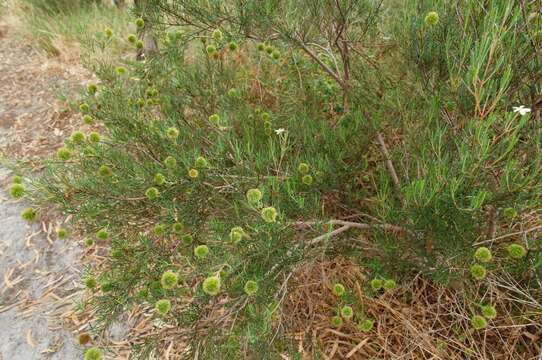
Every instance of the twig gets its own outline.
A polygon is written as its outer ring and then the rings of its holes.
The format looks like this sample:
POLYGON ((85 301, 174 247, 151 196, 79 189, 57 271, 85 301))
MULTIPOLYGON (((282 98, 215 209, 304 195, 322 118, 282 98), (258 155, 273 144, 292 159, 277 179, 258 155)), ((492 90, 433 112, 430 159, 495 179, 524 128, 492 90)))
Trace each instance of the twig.
MULTIPOLYGON (((402 233, 409 232, 406 228, 400 226, 389 224, 371 224, 352 222, 341 220, 331 220, 326 223, 332 225, 341 225, 341 227, 330 232, 319 236, 307 242, 307 245, 313 245, 318 243, 323 240, 333 237, 342 233, 352 228, 363 229, 381 229, 394 232, 402 233)), ((311 226, 319 223, 317 222, 297 222, 295 225, 299 227, 311 226)))
POLYGON ((393 181, 394 186, 399 194, 401 194, 401 187, 400 182, 393 164, 390 157, 388 150, 383 137, 381 133, 379 131, 377 134, 377 140, 379 144, 386 161, 386 165, 391 176, 393 181))
POLYGON ((478 242, 473 244, 473 246, 478 246, 482 244, 491 243, 495 241, 500 240, 518 235, 524 235, 534 231, 542 229, 542 225, 541 225, 522 231, 507 234, 496 237, 483 241, 478 242))
POLYGON ((341 87, 344 87, 344 83, 343 79, 341 79, 340 75, 336 73, 326 64, 313 52, 310 50, 302 40, 296 39, 297 42, 302 49, 316 62, 322 67, 324 71, 325 71, 337 81, 341 87))
POLYGON ((346 231, 352 227, 350 226, 346 225, 327 233, 319 236, 307 242, 308 245, 313 245, 319 243, 320 241, 328 239, 341 233, 346 231))
POLYGON ((486 237, 487 239, 491 239, 495 237, 496 233, 496 224, 497 226, 496 218, 497 212, 494 206, 490 206, 489 210, 488 211, 488 229, 486 237))

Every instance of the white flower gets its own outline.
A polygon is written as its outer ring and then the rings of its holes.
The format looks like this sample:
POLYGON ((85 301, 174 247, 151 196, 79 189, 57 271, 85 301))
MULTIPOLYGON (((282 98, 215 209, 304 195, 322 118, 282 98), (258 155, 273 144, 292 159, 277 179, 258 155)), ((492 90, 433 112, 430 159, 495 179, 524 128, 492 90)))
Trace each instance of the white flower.
POLYGON ((516 114, 517 113, 519 112, 522 116, 532 111, 531 110, 531 109, 524 106, 525 105, 521 105, 518 107, 513 107, 513 110, 516 114))
POLYGON ((283 133, 284 131, 285 133, 285 129, 284 128, 280 128, 275 130, 274 130, 277 135, 279 135, 283 133))

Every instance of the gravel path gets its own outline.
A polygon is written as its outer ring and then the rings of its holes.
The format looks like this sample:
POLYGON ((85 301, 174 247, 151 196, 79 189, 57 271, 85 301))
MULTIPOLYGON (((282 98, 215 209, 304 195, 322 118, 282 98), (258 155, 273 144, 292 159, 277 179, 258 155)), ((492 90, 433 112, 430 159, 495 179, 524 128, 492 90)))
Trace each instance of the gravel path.
MULTIPOLYGON (((53 232, 59 221, 52 216, 41 223, 28 226, 20 217, 21 210, 28 205, 23 201, 12 201, 5 192, 10 183, 12 174, 4 165, 0 167, 0 360, 60 359, 65 360, 82 359, 82 351, 75 339, 76 333, 69 330, 77 327, 78 321, 73 302, 80 297, 83 250, 74 239, 56 240, 53 232)), ((14 160, 26 160, 32 163, 56 149, 76 122, 76 116, 55 99, 59 92, 67 92, 80 85, 83 79, 83 72, 74 65, 63 64, 47 59, 29 47, 22 44, 0 19, 0 157, 3 164, 14 164, 14 160)))

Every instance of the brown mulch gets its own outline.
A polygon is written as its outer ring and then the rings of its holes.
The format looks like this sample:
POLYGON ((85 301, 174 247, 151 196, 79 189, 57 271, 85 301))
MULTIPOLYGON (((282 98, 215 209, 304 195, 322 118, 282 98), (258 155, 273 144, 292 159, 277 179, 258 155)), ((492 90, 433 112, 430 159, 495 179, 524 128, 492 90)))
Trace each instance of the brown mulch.
POLYGON ((49 155, 62 145, 64 138, 81 125, 79 114, 72 111, 66 101, 59 100, 62 95, 69 94, 77 94, 78 89, 90 79, 90 75, 76 62, 71 63, 48 57, 42 52, 32 47, 26 42, 19 38, 15 30, 0 21, 0 95, 0 156, 10 160, 35 160, 49 155))
POLYGON ((345 259, 340 258, 330 261, 316 261, 299 268, 294 275, 282 309, 283 325, 288 333, 299 344, 299 348, 309 359, 319 352, 323 359, 440 359, 444 360, 475 359, 513 360, 524 359, 538 359, 542 351, 542 326, 528 323, 521 317, 507 310, 511 305, 510 298, 495 288, 491 289, 499 314, 495 320, 489 321, 486 329, 477 332, 470 325, 470 318, 477 308, 474 296, 469 294, 476 293, 477 289, 457 291, 444 287, 418 276, 410 284, 401 284, 394 290, 385 293, 373 294, 368 290, 369 274, 362 268, 345 259), (348 304, 354 308, 355 317, 338 328, 331 326, 330 319, 337 314, 337 308, 348 304), (339 300, 332 292, 332 285, 338 281, 350 291, 346 299, 339 300), (373 330, 367 333, 358 330, 358 323, 367 317, 375 321, 373 330))

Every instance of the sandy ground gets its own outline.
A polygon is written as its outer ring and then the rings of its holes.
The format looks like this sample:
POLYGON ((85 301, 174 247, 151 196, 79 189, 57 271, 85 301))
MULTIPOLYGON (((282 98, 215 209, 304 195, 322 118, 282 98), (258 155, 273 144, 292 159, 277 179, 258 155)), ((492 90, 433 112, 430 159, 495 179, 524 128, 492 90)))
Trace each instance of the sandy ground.
POLYGON ((75 339, 76 333, 67 329, 74 329, 73 317, 74 301, 80 297, 81 289, 80 281, 84 252, 75 239, 55 240, 54 231, 59 218, 28 226, 20 217, 21 210, 28 205, 23 201, 14 202, 6 193, 12 175, 4 164, 13 165, 15 159, 32 161, 44 156, 56 149, 76 121, 76 116, 56 100, 59 92, 67 92, 81 84, 83 76, 81 71, 49 59, 25 45, 11 33, 9 28, 0 22, 0 152, 3 164, 0 171, 0 360, 60 359, 65 360, 82 359, 82 351, 75 339))

